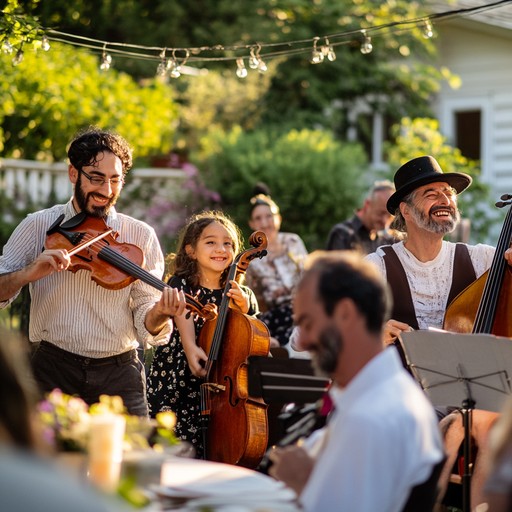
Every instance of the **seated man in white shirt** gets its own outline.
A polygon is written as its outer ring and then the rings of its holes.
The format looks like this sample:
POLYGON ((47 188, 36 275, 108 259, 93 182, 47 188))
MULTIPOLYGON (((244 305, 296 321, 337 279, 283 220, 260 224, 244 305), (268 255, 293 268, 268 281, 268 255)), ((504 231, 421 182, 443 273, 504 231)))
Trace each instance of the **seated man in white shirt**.
POLYGON ((269 457, 273 463, 269 473, 295 490, 305 511, 337 511, 398 512, 403 509, 414 487, 429 480, 434 468, 444 459, 443 447, 434 410, 417 384, 404 369, 396 352, 383 349, 382 329, 389 312, 389 295, 386 285, 374 266, 352 253, 330 252, 311 255, 307 269, 297 289, 294 304, 294 319, 299 328, 298 347, 310 351, 316 371, 334 380, 331 392, 335 408, 324 431, 315 433, 316 442, 303 447, 293 446, 275 449, 269 457))

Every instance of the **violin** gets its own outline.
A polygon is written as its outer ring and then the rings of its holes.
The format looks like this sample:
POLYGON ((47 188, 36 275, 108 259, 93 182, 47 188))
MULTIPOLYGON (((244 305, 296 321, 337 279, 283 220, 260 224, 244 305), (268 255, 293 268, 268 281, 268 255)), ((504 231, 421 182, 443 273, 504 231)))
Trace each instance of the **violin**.
MULTIPOLYGON (((73 272, 80 270, 86 270, 91 272, 91 279, 104 288, 114 290, 122 289, 138 279, 151 286, 161 291, 171 287, 143 268, 144 260, 144 254, 138 246, 128 243, 121 243, 116 240, 118 234, 109 227, 102 218, 89 216, 85 212, 81 212, 63 224, 64 214, 59 217, 47 232, 47 237, 45 243, 45 249, 65 249, 70 257, 71 264, 67 269, 73 272)), ((195 297, 185 293, 186 307, 190 314, 196 314, 208 320, 215 319, 217 307, 213 304, 202 305, 195 297)))
POLYGON ((245 272, 253 258, 266 256, 267 239, 263 232, 254 232, 249 241, 253 247, 237 255, 229 270, 226 285, 217 318, 206 322, 202 328, 199 337, 199 344, 208 356, 205 366, 206 376, 200 390, 202 426, 205 456, 208 460, 255 468, 263 457, 268 443, 268 431, 267 406, 261 398, 250 396, 248 389, 248 356, 269 356, 270 334, 265 324, 259 320, 230 307, 230 300, 227 294, 231 286, 230 281, 234 280, 238 273, 245 272))

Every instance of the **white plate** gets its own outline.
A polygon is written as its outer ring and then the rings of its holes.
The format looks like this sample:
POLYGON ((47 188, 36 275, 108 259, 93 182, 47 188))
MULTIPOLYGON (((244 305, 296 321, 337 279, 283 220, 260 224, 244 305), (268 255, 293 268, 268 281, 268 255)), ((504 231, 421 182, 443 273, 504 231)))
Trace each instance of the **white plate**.
POLYGON ((226 503, 225 498, 230 500, 241 499, 252 503, 264 501, 283 502, 293 502, 296 498, 295 493, 283 484, 270 477, 252 470, 232 465, 193 459, 176 458, 169 459, 163 464, 161 474, 161 484, 157 489, 153 488, 158 494, 174 498, 219 498, 226 503))

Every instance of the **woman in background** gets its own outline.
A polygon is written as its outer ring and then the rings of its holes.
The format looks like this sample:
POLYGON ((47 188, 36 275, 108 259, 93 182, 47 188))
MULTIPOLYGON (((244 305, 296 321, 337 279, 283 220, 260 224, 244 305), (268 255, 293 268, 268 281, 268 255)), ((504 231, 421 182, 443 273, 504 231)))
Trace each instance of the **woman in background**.
POLYGON ((255 293, 258 299, 259 307, 262 312, 258 317, 268 326, 271 336, 271 346, 275 347, 287 345, 293 328, 292 303, 292 294, 303 269, 303 262, 307 253, 304 243, 297 234, 280 232, 282 219, 277 205, 270 196, 268 189, 260 184, 255 191, 255 195, 251 200, 249 226, 254 231, 263 231, 268 238, 267 256, 252 261, 246 272, 246 283, 255 293))

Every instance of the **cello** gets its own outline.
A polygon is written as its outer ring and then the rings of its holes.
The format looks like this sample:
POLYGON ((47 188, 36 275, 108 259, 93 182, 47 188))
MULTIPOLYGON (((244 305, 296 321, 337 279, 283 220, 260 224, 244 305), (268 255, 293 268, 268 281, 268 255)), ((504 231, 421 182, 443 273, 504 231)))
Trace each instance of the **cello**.
POLYGON ((251 235, 249 242, 254 247, 237 255, 230 267, 222 299, 216 319, 207 321, 202 328, 199 337, 199 344, 208 356, 205 366, 206 374, 205 379, 200 388, 201 412, 201 419, 205 457, 208 460, 255 468, 263 457, 268 443, 267 406, 262 398, 249 396, 247 360, 249 356, 269 356, 270 335, 267 327, 263 322, 230 307, 230 300, 227 294, 230 288, 230 281, 234 280, 239 273, 244 273, 253 258, 266 256, 267 239, 263 232, 256 232, 251 235))
MULTIPOLYGON (((512 323, 511 319, 512 305, 512 270, 503 256, 505 252, 510 246, 512 234, 512 210, 509 208, 500 234, 491 266, 486 272, 456 296, 447 308, 443 326, 445 330, 462 333, 483 333, 512 338, 512 323)), ((496 207, 501 208, 512 205, 512 195, 506 194, 501 197, 501 201, 496 203, 496 207)))

